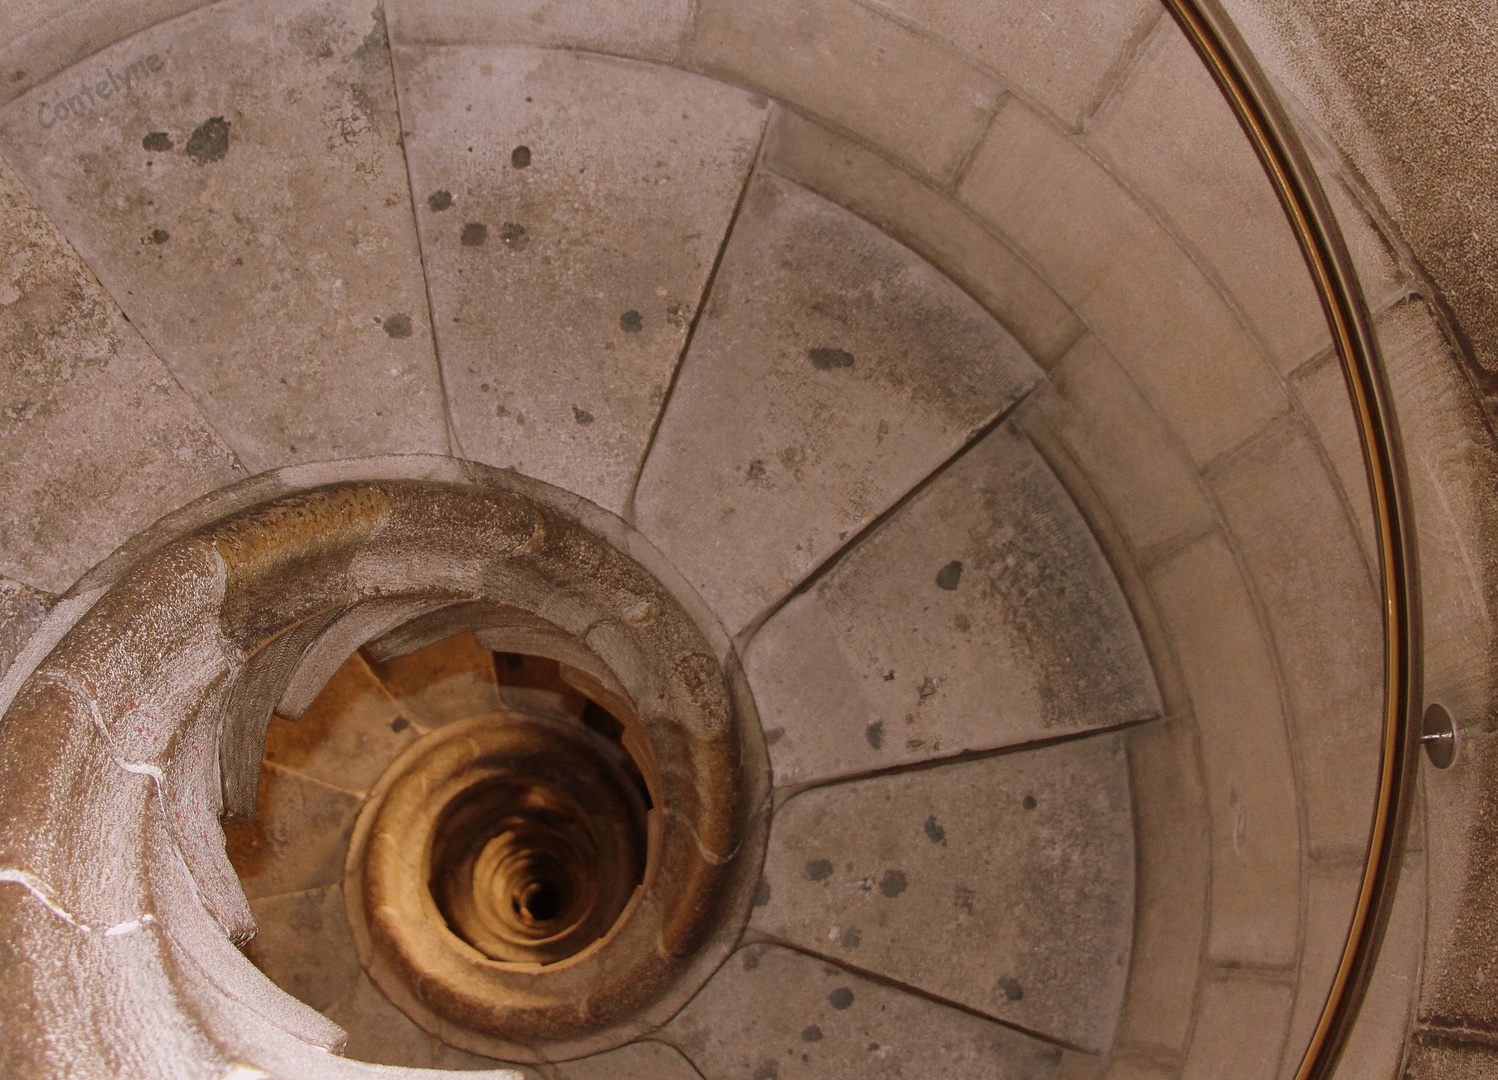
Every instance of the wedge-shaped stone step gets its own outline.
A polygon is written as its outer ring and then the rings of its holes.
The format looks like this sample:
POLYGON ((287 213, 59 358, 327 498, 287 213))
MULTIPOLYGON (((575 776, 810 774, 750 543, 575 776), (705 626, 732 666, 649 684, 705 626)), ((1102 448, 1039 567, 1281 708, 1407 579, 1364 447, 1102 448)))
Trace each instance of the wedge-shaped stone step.
POLYGON ((624 1046, 616 1050, 566 1063, 556 1068, 557 1080, 700 1080, 700 1074, 675 1050, 660 1042, 643 1041, 624 1046))
POLYGON ((1120 735, 1106 734, 1054 746, 813 789, 788 801, 773 820, 759 907, 750 922, 753 930, 1092 1053, 1107 1049, 1121 1007, 1133 930, 1134 848, 1127 767, 1120 735))
MULTIPOLYGON (((10 168, 0 161, 0 430, 0 572, 47 591, 60 592, 131 536, 168 511, 240 476, 233 456, 78 255, 30 197, 10 168)), ((14 656, 0 630, 0 667, 14 656)), ((0 585, 0 612, 4 612, 4 590, 0 585)))
POLYGON ((225 826, 227 852, 246 895, 251 901, 327 887, 342 881, 345 858, 353 826, 362 801, 360 797, 279 766, 265 765, 260 773, 256 815, 250 822, 225 826))
POLYGON ((15 100, 0 113, 0 145, 29 188, 250 471, 303 461, 386 453, 445 453, 449 448, 405 167, 389 57, 380 12, 362 0, 329 0, 313 7, 295 0, 229 0, 161 24, 106 49, 15 100))
POLYGON ((439 347, 456 435, 464 457, 518 470, 576 492, 616 512, 624 507, 768 117, 766 103, 737 88, 665 67, 601 56, 522 47, 412 46, 395 50, 406 144, 439 347))
POLYGON ((363 794, 373 787, 387 766, 424 731, 393 698, 361 654, 356 653, 343 664, 299 720, 291 721, 273 715, 266 737, 264 760, 349 792, 363 794))
POLYGON ((847 553, 813 588, 793 599, 755 634, 747 653, 747 668, 767 737, 777 784, 796 784, 964 751, 988 749, 1088 728, 1154 718, 1162 710, 1149 661, 1123 594, 1089 529, 1064 488, 1025 437, 1005 423, 924 487, 883 526, 847 553))
POLYGON ((1015 339, 973 300, 920 258, 855 215, 788 181, 762 174, 753 178, 638 488, 635 511, 640 529, 663 549, 735 634, 1014 403, 1039 378, 1039 370, 1015 339))
POLYGON ((897 1080, 938 1075, 959 1080, 1050 1080, 1063 1057, 1060 1049, 990 1021, 852 974, 811 956, 780 947, 756 943, 737 951, 666 1030, 708 1080, 897 1080))

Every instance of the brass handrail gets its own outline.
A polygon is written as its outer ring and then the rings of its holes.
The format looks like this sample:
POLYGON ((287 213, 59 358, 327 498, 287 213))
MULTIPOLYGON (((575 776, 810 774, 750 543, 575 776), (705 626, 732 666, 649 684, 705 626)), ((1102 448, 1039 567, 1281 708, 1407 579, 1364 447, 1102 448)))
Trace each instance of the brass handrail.
POLYGON ((1352 262, 1309 156, 1274 91, 1217 0, 1163 0, 1214 77, 1258 155, 1287 214, 1320 295, 1356 416, 1376 522, 1385 642, 1385 704, 1378 794, 1357 904, 1333 984, 1295 1080, 1329 1080, 1364 997, 1381 944, 1395 890, 1406 828, 1418 743, 1414 738, 1420 704, 1418 571, 1410 500, 1392 397, 1352 262))

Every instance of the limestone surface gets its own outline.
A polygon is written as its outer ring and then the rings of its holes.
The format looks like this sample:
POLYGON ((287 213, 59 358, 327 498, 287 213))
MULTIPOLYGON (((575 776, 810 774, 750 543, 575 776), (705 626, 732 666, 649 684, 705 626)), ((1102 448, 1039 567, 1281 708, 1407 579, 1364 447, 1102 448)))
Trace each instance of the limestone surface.
POLYGON ((1119 735, 1102 735, 1046 748, 816 788, 789 800, 773 820, 762 893, 750 926, 770 937, 1093 1053, 1108 1049, 1123 995, 1133 928, 1134 850, 1127 771, 1119 735))
POLYGON ((748 649, 746 666, 767 734, 777 784, 789 785, 1102 726, 1152 719, 1161 709, 1147 656, 1120 588, 1076 507, 1030 443, 1006 424, 986 436, 758 631, 748 649))
POLYGON ((941 1075, 966 1080, 1051 1080, 1062 1057, 1060 1049, 984 1019, 868 979, 811 956, 775 945, 753 944, 739 950, 666 1030, 707 1080, 753 1077, 772 1080, 916 1080, 930 1075, 932 1061, 941 1062, 941 1075))
POLYGON ((438 343, 458 447, 467 458, 520 471, 577 492, 616 512, 624 508, 759 143, 768 112, 740 90, 668 68, 607 57, 530 48, 411 46, 395 51, 405 142, 438 343))
POLYGON ((232 2, 205 7, 132 36, 11 102, 0 115, 0 146, 43 208, 98 276, 127 316, 251 472, 299 462, 382 453, 446 453, 449 448, 382 16, 363 0, 232 2))
POLYGON ((123 542, 172 509, 243 474, 231 452, 50 219, 40 209, 8 166, 0 161, 0 572, 41 590, 60 593, 123 542))
POLYGON ((751 184, 639 484, 634 512, 640 529, 661 547, 733 633, 745 627, 1007 409, 1032 386, 1041 373, 1019 344, 995 319, 919 257, 842 208, 776 176, 757 175, 751 184))

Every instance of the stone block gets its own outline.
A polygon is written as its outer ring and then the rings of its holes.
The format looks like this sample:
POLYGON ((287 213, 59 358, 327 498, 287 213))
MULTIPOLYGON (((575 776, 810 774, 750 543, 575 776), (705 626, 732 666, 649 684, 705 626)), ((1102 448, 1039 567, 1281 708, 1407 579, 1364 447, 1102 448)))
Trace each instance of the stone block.
POLYGON ((42 205, 245 466, 253 471, 304 461, 387 453, 447 453, 449 448, 382 17, 360 0, 334 0, 314 11, 294 0, 229 0, 153 27, 110 47, 12 102, 0 114, 0 147, 42 205))
POLYGON ((644 1041, 631 1044, 609 1052, 562 1064, 555 1069, 559 1080, 701 1080, 700 1074, 679 1052, 660 1042, 644 1041))
POLYGON ((880 0, 879 5, 904 20, 951 44, 995 73, 1025 98, 1038 103, 1068 127, 1077 129, 1102 99, 1146 31, 1162 15, 1159 6, 1149 0, 1062 0, 1039 6, 1019 0, 880 0))
POLYGON ((494 661, 493 653, 479 645, 471 633, 450 637, 407 655, 370 665, 373 676, 395 703, 400 713, 422 729, 431 729, 452 721, 503 707, 494 661))
POLYGON ((345 853, 362 799, 355 795, 269 763, 262 768, 259 779, 256 816, 248 823, 225 825, 226 850, 246 896, 250 901, 326 887, 341 882, 345 853))
POLYGON ((1110 1045, 1124 990, 1133 924, 1133 830, 1127 769, 1119 735, 1103 735, 1045 748, 818 788, 792 798, 774 816, 764 871, 769 900, 752 915, 751 929, 1074 1047, 1097 1053, 1110 1045))
POLYGON ((1307 839, 1311 855, 1357 856, 1364 850, 1377 793, 1383 718, 1383 636, 1380 598, 1338 493, 1309 434, 1296 422, 1275 426, 1230 458, 1212 475, 1212 486, 1263 606, 1293 714, 1292 730, 1301 800, 1306 809, 1307 839))
POLYGON ((1292 991, 1290 985, 1246 975, 1213 978, 1204 983, 1190 1050, 1180 1075, 1182 1080, 1217 1080, 1228 1075, 1238 1080, 1274 1080, 1288 1028, 1292 991))
POLYGON ((1140 392, 1133 380, 1096 336, 1088 334, 1051 370, 1048 391, 1032 394, 1026 404, 1062 442, 1100 496, 1139 562, 1145 563, 1214 527, 1216 518, 1204 486, 1188 454, 1140 392))
POLYGON ((1088 128, 1088 141, 1206 263, 1242 311, 1282 373, 1292 371, 1331 341, 1314 283, 1274 189, 1221 91, 1176 22, 1164 18, 1120 89, 1088 128))
POLYGON ((1301 896, 1299 814, 1293 764, 1271 654, 1252 601, 1228 545, 1219 533, 1210 534, 1163 561, 1151 572, 1150 581, 1194 709, 1211 813, 1212 880, 1207 956, 1216 962, 1260 966, 1290 966, 1297 956, 1301 896))
POLYGON ((1199 982, 1202 948, 1206 935, 1211 864, 1209 808, 1198 763, 1198 746, 1189 717, 1175 717, 1159 723, 1141 726, 1124 734, 1133 796, 1136 859, 1135 914, 1131 962, 1116 1043, 1166 1060, 1178 1060, 1187 1046, 1199 982))
POLYGON ((1487 1080, 1498 1068, 1498 1047, 1475 1040, 1470 1041, 1457 1034, 1443 1038, 1443 1032, 1420 1032, 1412 1042, 1404 1067, 1403 1077, 1407 1080, 1487 1080))
POLYGON ((955 281, 1006 326, 1042 366, 1049 367, 1079 339, 1085 328, 1063 300, 1001 239, 955 199, 870 150, 790 110, 776 106, 766 133, 763 165, 857 213, 923 256, 955 281))
POLYGON ((1492 957, 1498 946, 1498 887, 1491 854, 1498 841, 1498 824, 1486 810, 1498 771, 1498 734, 1469 732, 1451 769, 1438 772, 1421 763, 1428 810, 1427 829, 1428 904, 1415 1019, 1430 1028, 1473 1033, 1488 1040, 1498 1039, 1498 1006, 1492 988, 1492 957))
POLYGON ((987 312, 917 256, 846 210, 778 177, 760 175, 753 179, 637 488, 636 526, 670 558, 734 635, 1006 410, 1039 379, 1039 371, 1020 346, 987 312))
POLYGON ((941 1074, 954 1080, 1052 1080, 1062 1055, 1060 1049, 985 1019, 847 972, 823 961, 780 947, 758 944, 739 949, 665 1030, 707 1080, 757 1076, 762 1080, 891 1080, 927 1074, 932 1062, 940 1062, 941 1074))
POLYGON ((1055 1080, 1102 1080, 1107 1070, 1107 1059, 1103 1056, 1070 1050, 1063 1053, 1062 1060, 1055 1075, 1055 1080))
POLYGON ((1306 872, 1306 907, 1301 954, 1296 973, 1296 985, 1289 1029, 1278 1074, 1284 1080, 1294 1080, 1324 1007, 1341 960, 1361 884, 1362 869, 1359 865, 1320 866, 1313 862, 1306 872))
POLYGON ((1177 1080, 1179 1068, 1144 1058, 1136 1057, 1126 1054, 1115 1054, 1111 1059, 1106 1074, 1107 1080, 1177 1080))
POLYGON ((1022 103, 1009 99, 999 111, 958 192, 961 199, 1018 245, 1131 373, 1149 401, 1180 435, 1198 466, 1246 440, 1289 405, 1272 366, 1220 294, 1159 222, 1092 157, 1022 103))
POLYGON ((769 748, 777 784, 789 785, 1159 716, 1161 709, 1150 666, 1127 603, 1087 525, 1054 475, 1026 439, 1004 423, 969 450, 754 634, 745 663, 764 728, 775 733, 769 748))
POLYGON ((55 603, 55 597, 8 579, 0 578, 0 678, 4 677, 55 603))
POLYGON ((475 0, 388 0, 385 6, 392 41, 398 44, 463 45, 496 45, 521 44, 582 50, 650 60, 670 60, 678 53, 681 40, 690 28, 692 11, 689 0, 519 0, 498 4, 475 0))
POLYGON ((1000 83, 957 52, 854 0, 770 0, 749 6, 732 0, 699 0, 685 63, 696 70, 762 91, 880 148, 921 175, 943 184, 952 181, 981 135, 1001 95, 1000 83))
POLYGON ((1330 353, 1296 372, 1292 382, 1293 390, 1313 428, 1316 436, 1331 463, 1342 492, 1346 500, 1370 569, 1377 568, 1377 549, 1376 532, 1366 467, 1352 403, 1338 358, 1330 353))
MULTIPOLYGON (((1490 422, 1474 398, 1470 377, 1425 300, 1417 296, 1396 305, 1378 318, 1375 327, 1403 428, 1420 433, 1404 447, 1415 521, 1418 528, 1422 602, 1424 689, 1428 700, 1440 700, 1476 732, 1494 730, 1489 670, 1496 643, 1490 619, 1493 558, 1480 539, 1498 532, 1498 504, 1492 496, 1498 477, 1498 457, 1491 445, 1470 435, 1490 422)), ((1447 895, 1435 882, 1436 876, 1463 864, 1464 858, 1432 858, 1432 896, 1447 895)), ((1449 772, 1427 778, 1437 784, 1465 784, 1449 772)), ((1433 809, 1456 806, 1430 788, 1433 809)), ((1465 832, 1465 826, 1455 831, 1442 830, 1451 839, 1465 832)), ((1498 1003, 1495 999, 1494 1025, 1498 1031, 1498 1003)))
POLYGON ((351 995, 360 976, 359 962, 347 923, 341 884, 323 888, 256 900, 250 905, 261 931, 244 951, 253 964, 279 987, 313 1008, 323 1012, 351 995))
POLYGON ((1360 1013, 1333 1077, 1337 1080, 1396 1080, 1404 1052, 1405 1036, 1413 1019, 1425 933, 1426 874, 1425 859, 1406 854, 1388 927, 1360 1013))
POLYGON ((204 0, 114 0, 108 3, 81 3, 77 0, 19 0, 0 9, 0 70, 9 76, 0 82, 0 104, 15 98, 65 68, 98 52, 101 43, 117 42, 149 26, 174 18, 204 4, 204 0))
POLYGON ((396 50, 406 143, 423 254, 454 433, 463 457, 519 471, 577 493, 615 512, 623 511, 760 142, 767 111, 742 90, 658 65, 553 50, 495 47, 409 47, 396 50))
POLYGON ((59 593, 134 534, 176 507, 243 475, 227 447, 72 248, 32 200, 8 166, 0 162, 0 409, 0 572, 40 589, 59 593))
POLYGON ((543 1080, 541 1074, 532 1068, 475 1054, 438 1042, 434 1041, 432 1068, 452 1072, 485 1072, 495 1080, 543 1080))
POLYGON ((342 1000, 325 1010, 328 1016, 347 1031, 349 1039, 343 1056, 352 1060, 413 1068, 431 1068, 439 1042, 418 1026, 386 998, 365 975, 361 974, 351 992, 342 1000))
POLYGON ((1364 199, 1353 193, 1341 176, 1327 175, 1331 170, 1323 169, 1322 182, 1324 190, 1353 262, 1360 286, 1371 310, 1380 311, 1390 303, 1400 291, 1408 287, 1410 273, 1365 206, 1364 199))
POLYGON ((364 793, 371 789, 389 763, 422 733, 375 675, 362 655, 355 653, 339 669, 300 720, 292 721, 273 715, 265 740, 264 759, 349 792, 364 793))

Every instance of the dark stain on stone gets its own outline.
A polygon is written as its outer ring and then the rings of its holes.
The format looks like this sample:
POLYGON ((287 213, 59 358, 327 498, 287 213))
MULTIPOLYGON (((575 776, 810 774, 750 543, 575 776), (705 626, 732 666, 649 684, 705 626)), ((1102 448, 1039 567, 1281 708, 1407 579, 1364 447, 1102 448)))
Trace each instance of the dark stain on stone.
POLYGON ((156 153, 169 151, 173 149, 174 143, 167 132, 151 132, 142 139, 142 147, 147 151, 156 153))
POLYGON ((883 721, 877 721, 866 726, 865 736, 866 740, 871 747, 876 750, 881 749, 883 740, 883 721))
POLYGON ((463 246, 476 247, 484 245, 487 239, 487 227, 484 223, 470 222, 463 227, 460 238, 460 242, 463 246))
POLYGON ((846 1010, 854 1003, 854 993, 850 988, 840 987, 828 993, 828 1002, 835 1010, 846 1010))
POLYGON ((370 59, 377 62, 386 58, 382 55, 388 52, 388 41, 382 12, 377 6, 372 13, 375 20, 374 26, 364 37, 361 44, 353 53, 354 57, 361 60, 370 59))
POLYGON ((896 869, 890 869, 883 874, 879 883, 879 890, 885 897, 893 899, 902 894, 908 888, 908 880, 906 875, 903 871, 896 869))
POLYGON ((923 703, 931 697, 935 695, 937 691, 937 686, 935 680, 931 677, 927 675, 918 689, 918 698, 920 703, 923 703))
POLYGON ((511 161, 513 167, 519 169, 527 168, 531 163, 532 154, 530 148, 524 145, 519 145, 512 150, 511 161))
POLYGON ((954 891, 954 905, 966 912, 970 916, 974 914, 976 897, 976 891, 962 884, 957 884, 954 891))
POLYGON ((828 879, 833 872, 833 865, 830 860, 821 859, 806 862, 803 872, 806 881, 820 881, 828 879))
POLYGON ((153 244, 160 245, 165 244, 170 238, 170 234, 165 230, 158 228, 152 230, 149 238, 153 244))
POLYGON ((849 950, 858 948, 861 943, 861 932, 856 928, 851 927, 843 931, 839 939, 839 944, 844 948, 849 950))
POLYGON ((404 717, 399 717, 390 724, 391 730, 396 733, 400 733, 406 730, 410 725, 409 721, 404 717))
POLYGON ((507 221, 502 227, 501 238, 506 245, 517 251, 523 250, 527 247, 529 240, 525 227, 507 221))
POLYGON ((815 347, 807 350, 807 356, 814 368, 821 371, 830 371, 835 369, 852 367, 856 359, 849 353, 843 349, 827 347, 815 347))
POLYGON ((771 898, 771 886, 767 879, 761 878, 754 895, 752 906, 756 908, 766 906, 771 898))
POLYGON ((782 727, 776 727, 765 732, 764 739, 766 746, 771 746, 777 744, 784 736, 786 730, 782 727))
POLYGON ((924 823, 923 830, 930 841, 947 847, 944 827, 938 823, 934 815, 930 815, 924 823))
POLYGON ((200 165, 221 161, 227 156, 229 145, 230 123, 221 116, 216 116, 205 121, 193 131, 185 147, 186 154, 200 165))
POLYGON ((589 412, 574 405, 572 409, 576 423, 581 426, 587 426, 594 422, 595 417, 589 412))
POLYGON ((937 572, 935 580, 938 587, 946 591, 955 591, 958 587, 963 571, 963 562, 954 560, 945 565, 937 572))
POLYGON ((383 326, 386 333, 391 339, 403 339, 410 338, 413 333, 412 321, 409 316, 402 314, 395 314, 387 317, 384 321, 383 326))
POLYGON ((620 315, 619 322, 620 329, 627 333, 640 333, 643 328, 643 320, 641 315, 637 310, 631 309, 620 315))
POLYGON ((753 1073, 752 1080, 778 1080, 778 1060, 772 1058, 762 1062, 753 1073))
POLYGON ((1006 1001, 1015 1002, 1022 1000, 1024 996, 1024 992, 1018 981, 1012 978, 1007 977, 998 980, 997 989, 1003 994, 1006 1001))
POLYGON ((440 189, 430 194, 427 200, 429 208, 436 213, 449 209, 453 203, 453 198, 450 192, 444 189, 440 189))
POLYGON ((802 1040, 808 1042, 817 1042, 822 1040, 824 1036, 821 1028, 817 1025, 810 1025, 802 1030, 801 1035, 802 1040))
POLYGON ((1022 801, 1022 805, 1025 810, 1031 810, 1035 809, 1037 805, 1037 801, 1033 795, 1026 795, 1022 801))
POLYGON ((883 675, 883 681, 894 681, 896 675, 895 671, 892 669, 883 675))
POLYGON ((749 480, 753 481, 763 479, 766 474, 766 462, 762 459, 754 459, 749 464, 746 475, 749 480))

